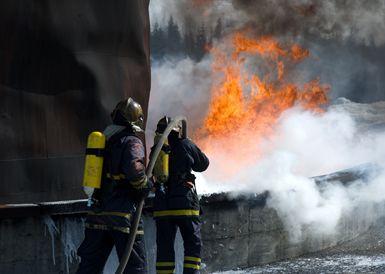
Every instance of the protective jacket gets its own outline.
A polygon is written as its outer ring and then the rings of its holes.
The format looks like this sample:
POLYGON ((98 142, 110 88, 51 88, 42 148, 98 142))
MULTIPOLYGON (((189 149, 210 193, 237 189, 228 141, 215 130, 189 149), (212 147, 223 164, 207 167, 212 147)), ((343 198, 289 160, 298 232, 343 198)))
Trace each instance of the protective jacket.
MULTIPOLYGON (((129 233, 132 215, 135 211, 136 205, 142 195, 146 192, 147 186, 147 179, 145 173, 145 150, 142 142, 129 127, 114 135, 107 140, 104 156, 104 164, 103 168, 101 189, 96 191, 94 194, 95 203, 86 220, 86 227, 91 229, 114 230, 129 233)), ((144 232, 139 230, 139 234, 144 232)))
POLYGON ((195 186, 195 176, 191 173, 192 171, 199 172, 205 171, 209 165, 209 161, 205 154, 189 139, 177 139, 169 139, 170 148, 169 161, 169 178, 164 186, 158 186, 156 190, 154 202, 154 218, 187 217, 198 217, 200 212, 199 200, 195 186))

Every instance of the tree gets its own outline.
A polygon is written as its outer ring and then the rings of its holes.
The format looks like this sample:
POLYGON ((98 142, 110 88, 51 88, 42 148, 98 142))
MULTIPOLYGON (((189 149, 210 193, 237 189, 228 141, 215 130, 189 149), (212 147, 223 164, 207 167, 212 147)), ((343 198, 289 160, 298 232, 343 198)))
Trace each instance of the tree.
POLYGON ((206 52, 207 50, 207 49, 212 47, 213 45, 214 32, 212 28, 210 28, 209 33, 208 37, 207 35, 207 39, 206 52))
POLYGON ((155 23, 154 27, 151 33, 151 38, 150 42, 151 50, 152 57, 155 59, 160 59, 164 57, 165 53, 165 45, 166 39, 164 31, 161 28, 158 23, 155 23))
POLYGON ((194 53, 195 55, 195 44, 194 35, 192 31, 188 31, 190 32, 184 34, 183 47, 185 55, 193 59, 195 58, 194 53))
POLYGON ((194 22, 191 17, 187 17, 186 19, 185 17, 184 28, 183 48, 184 49, 182 49, 186 56, 190 57, 191 59, 195 59, 195 55, 194 57, 195 51, 195 46, 194 27, 194 22))
POLYGON ((198 62, 199 61, 202 59, 206 52, 207 42, 205 26, 203 23, 199 29, 198 30, 195 45, 195 58, 198 62))
POLYGON ((218 18, 216 25, 214 29, 213 38, 218 39, 220 39, 223 35, 223 28, 222 19, 220 18, 218 18))
POLYGON ((171 15, 168 22, 167 33, 167 53, 169 54, 176 55, 181 53, 182 45, 182 41, 181 36, 178 25, 175 23, 172 16, 171 15))

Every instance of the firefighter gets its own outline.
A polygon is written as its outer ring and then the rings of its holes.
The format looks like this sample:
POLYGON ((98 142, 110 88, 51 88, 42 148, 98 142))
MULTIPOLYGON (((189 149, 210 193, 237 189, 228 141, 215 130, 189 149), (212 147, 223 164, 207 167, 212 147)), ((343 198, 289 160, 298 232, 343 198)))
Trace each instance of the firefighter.
MULTIPOLYGON (((154 215, 157 231, 157 258, 156 267, 157 273, 168 274, 174 273, 175 267, 175 262, 174 241, 178 227, 184 242, 184 273, 199 273, 201 261, 201 231, 200 208, 199 201, 195 185, 195 177, 191 171, 202 172, 208 168, 209 160, 201 150, 189 139, 182 135, 182 125, 173 128, 168 138, 168 144, 163 147, 163 151, 169 154, 168 167, 162 170, 168 170, 168 174, 161 176, 154 173, 155 186, 154 215), (159 177, 164 179, 159 180, 159 177)), ((163 117, 158 123, 156 133, 161 134, 172 120, 168 117, 163 117)), ((167 164, 167 161, 162 161, 163 164, 167 164)))
MULTIPOLYGON (((118 103, 111 115, 113 124, 107 127, 103 133, 107 140, 104 152, 104 159, 101 188, 96 190, 92 196, 93 204, 85 222, 85 238, 78 250, 81 261, 77 273, 82 274, 87 273, 91 274, 102 273, 106 261, 114 245, 120 260, 125 249, 130 229, 131 219, 134 214, 137 202, 150 190, 150 183, 145 176, 145 149, 142 141, 138 138, 137 133, 142 130, 143 114, 141 106, 131 98, 129 98, 118 103)), ((124 273, 137 274, 146 273, 146 261, 143 234, 143 227, 141 223, 137 232, 133 250, 124 273)))

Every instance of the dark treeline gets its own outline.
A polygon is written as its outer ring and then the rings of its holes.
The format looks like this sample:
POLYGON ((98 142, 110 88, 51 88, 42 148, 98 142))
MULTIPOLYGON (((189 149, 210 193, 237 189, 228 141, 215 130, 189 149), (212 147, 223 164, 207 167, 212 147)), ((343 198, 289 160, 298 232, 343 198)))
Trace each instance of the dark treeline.
POLYGON ((168 56, 172 56, 189 57, 196 61, 200 61, 210 47, 214 39, 218 39, 222 37, 223 31, 222 19, 218 19, 214 28, 208 28, 203 22, 200 26, 196 26, 193 20, 186 19, 183 26, 183 30, 174 20, 173 17, 170 17, 167 25, 163 28, 157 23, 155 23, 151 32, 151 53, 153 59, 160 60, 168 56))

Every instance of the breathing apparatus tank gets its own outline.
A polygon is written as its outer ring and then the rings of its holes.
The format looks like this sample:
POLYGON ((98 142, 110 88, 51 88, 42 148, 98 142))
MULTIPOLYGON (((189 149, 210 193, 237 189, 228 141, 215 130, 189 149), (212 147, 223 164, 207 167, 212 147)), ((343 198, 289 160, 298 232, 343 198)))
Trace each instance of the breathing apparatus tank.
POLYGON ((84 174, 83 179, 83 188, 85 192, 89 199, 89 205, 93 194, 95 189, 99 189, 101 186, 101 182, 103 166, 103 154, 106 142, 106 138, 104 134, 100 132, 95 131, 90 133, 88 137, 86 153, 85 162, 84 174))
MULTIPOLYGON (((155 162, 154 167, 153 174, 156 179, 161 185, 167 182, 169 175, 169 160, 170 148, 167 139, 166 139, 158 156, 155 162)), ((154 139, 154 147, 156 147, 164 132, 167 127, 172 123, 173 123, 172 131, 177 132, 180 138, 186 138, 187 133, 186 120, 182 119, 174 123, 172 118, 165 116, 158 121, 154 139)))
MULTIPOLYGON (((153 170, 153 174, 156 179, 156 181, 162 184, 166 183, 168 179, 169 175, 169 155, 170 151, 169 146, 167 141, 166 140, 155 162, 154 168, 153 170)), ((155 137, 154 138, 154 145, 155 147, 158 143, 162 135, 161 133, 156 133, 155 137)))

